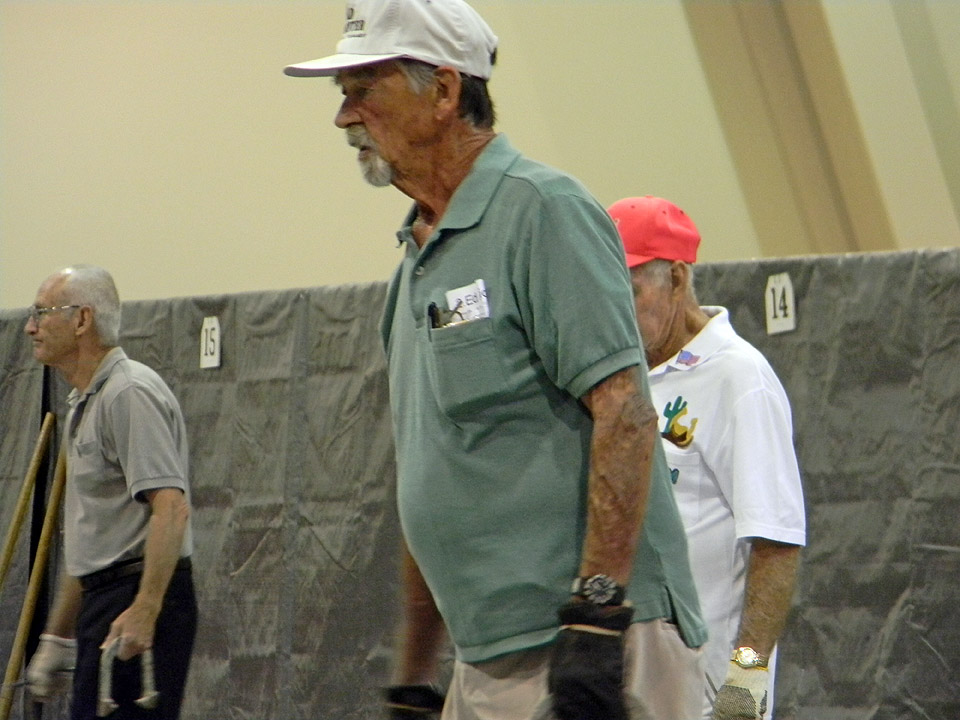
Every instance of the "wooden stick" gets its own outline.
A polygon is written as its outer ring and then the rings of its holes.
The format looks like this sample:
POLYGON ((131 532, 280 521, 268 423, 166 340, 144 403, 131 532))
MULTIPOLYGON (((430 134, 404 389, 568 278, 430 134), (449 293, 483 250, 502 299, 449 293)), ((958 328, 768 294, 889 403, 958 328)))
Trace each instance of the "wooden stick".
POLYGON ((18 679, 25 651, 28 635, 41 585, 45 574, 51 541, 58 518, 66 477, 66 452, 62 448, 57 461, 54 479, 45 515, 35 559, 9 660, 0 694, 0 720, 8 720, 12 704, 15 686, 18 679))
POLYGON ((11 563, 22 525, 25 519, 31 494, 33 490, 40 464, 46 451, 55 421, 55 415, 49 411, 45 416, 30 464, 22 485, 11 524, 8 530, 3 549, 3 554, 0 558, 0 588, 2 588, 11 563))

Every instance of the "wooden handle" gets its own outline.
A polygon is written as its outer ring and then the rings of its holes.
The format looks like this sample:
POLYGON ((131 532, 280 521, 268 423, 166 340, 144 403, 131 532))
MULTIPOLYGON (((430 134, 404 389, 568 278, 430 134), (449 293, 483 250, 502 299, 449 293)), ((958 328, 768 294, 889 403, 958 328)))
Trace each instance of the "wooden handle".
POLYGON ((34 487, 40 464, 46 451, 55 421, 55 415, 49 411, 45 416, 29 467, 24 479, 16 505, 12 521, 7 534, 3 548, 3 554, 0 558, 0 588, 2 588, 11 563, 22 525, 27 513, 30 497, 34 487))
POLYGON ((18 679, 25 651, 28 633, 45 572, 52 538, 57 521, 66 478, 66 453, 62 449, 59 455, 36 554, 13 645, 8 663, 0 696, 0 720, 8 720, 12 704, 15 685, 18 679))

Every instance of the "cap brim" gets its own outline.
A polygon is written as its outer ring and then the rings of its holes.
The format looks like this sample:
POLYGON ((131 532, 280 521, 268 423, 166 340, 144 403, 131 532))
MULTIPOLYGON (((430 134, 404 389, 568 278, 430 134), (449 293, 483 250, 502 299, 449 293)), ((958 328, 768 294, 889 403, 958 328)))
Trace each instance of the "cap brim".
POLYGON ((286 75, 297 77, 313 77, 332 76, 344 69, 376 63, 381 61, 403 57, 400 53, 376 55, 366 54, 345 54, 341 53, 314 60, 286 66, 283 71, 286 75))
POLYGON ((646 256, 628 253, 625 254, 627 268, 633 268, 654 260, 655 258, 650 256, 646 256))

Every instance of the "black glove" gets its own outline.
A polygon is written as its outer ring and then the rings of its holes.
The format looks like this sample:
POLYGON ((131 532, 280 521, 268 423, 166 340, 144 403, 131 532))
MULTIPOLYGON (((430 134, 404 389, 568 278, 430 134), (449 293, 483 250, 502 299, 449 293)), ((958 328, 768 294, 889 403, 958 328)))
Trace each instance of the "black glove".
POLYGON ((558 612, 561 628, 552 650, 548 680, 548 689, 553 699, 553 709, 558 720, 627 720, 628 716, 623 694, 623 634, 630 625, 634 609, 623 605, 601 606, 576 600, 564 606, 558 612))
POLYGON ((445 700, 444 696, 431 685, 396 685, 386 688, 385 692, 386 704, 391 720, 423 720, 432 714, 438 714, 442 711, 445 700))

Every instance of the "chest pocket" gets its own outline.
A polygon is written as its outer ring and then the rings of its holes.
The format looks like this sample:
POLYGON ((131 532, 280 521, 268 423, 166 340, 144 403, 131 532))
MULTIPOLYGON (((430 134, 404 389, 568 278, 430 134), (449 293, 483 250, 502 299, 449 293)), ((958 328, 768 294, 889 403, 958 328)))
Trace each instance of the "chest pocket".
POLYGON ((683 452, 677 450, 666 440, 664 444, 666 462, 671 474, 671 481, 675 497, 684 527, 688 529, 696 524, 701 518, 701 507, 703 500, 703 474, 702 461, 699 453, 691 451, 683 452))
POLYGON ((69 433, 75 433, 75 437, 71 440, 71 446, 69 460, 71 464, 71 476, 73 481, 86 497, 103 497, 106 493, 105 483, 111 472, 111 463, 105 445, 111 444, 106 435, 101 436, 97 429, 97 418, 91 414, 96 412, 84 402, 72 413, 69 433))
POLYGON ((97 440, 91 440, 80 437, 75 441, 70 459, 73 465, 72 470, 72 478, 79 488, 83 488, 84 493, 96 494, 96 487, 101 484, 105 473, 105 461, 97 440))
POLYGON ((493 321, 489 318, 482 318, 446 327, 428 329, 428 358, 427 367, 431 386, 437 403, 443 412, 453 420, 464 419, 502 401, 508 394, 507 373, 493 336, 493 321))

